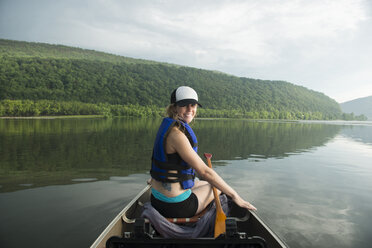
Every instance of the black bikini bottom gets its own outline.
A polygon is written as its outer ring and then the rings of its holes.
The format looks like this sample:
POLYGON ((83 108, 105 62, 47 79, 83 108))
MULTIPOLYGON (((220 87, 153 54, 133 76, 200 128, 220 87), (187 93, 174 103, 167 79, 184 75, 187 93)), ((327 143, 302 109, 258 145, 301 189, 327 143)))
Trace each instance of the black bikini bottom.
POLYGON ((156 199, 151 193, 151 205, 161 214, 165 217, 168 218, 187 218, 191 217, 195 215, 198 208, 198 201, 197 197, 194 193, 190 193, 192 194, 185 200, 177 203, 170 203, 164 202, 158 199, 156 199))

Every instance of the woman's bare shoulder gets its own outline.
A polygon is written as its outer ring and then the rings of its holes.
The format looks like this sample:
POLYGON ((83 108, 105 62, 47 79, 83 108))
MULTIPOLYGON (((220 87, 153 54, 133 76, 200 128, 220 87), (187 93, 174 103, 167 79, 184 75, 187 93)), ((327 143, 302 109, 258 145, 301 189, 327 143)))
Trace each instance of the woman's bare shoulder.
POLYGON ((174 128, 173 126, 169 132, 168 136, 172 136, 170 137, 175 138, 185 136, 185 135, 178 127, 174 126, 174 128))

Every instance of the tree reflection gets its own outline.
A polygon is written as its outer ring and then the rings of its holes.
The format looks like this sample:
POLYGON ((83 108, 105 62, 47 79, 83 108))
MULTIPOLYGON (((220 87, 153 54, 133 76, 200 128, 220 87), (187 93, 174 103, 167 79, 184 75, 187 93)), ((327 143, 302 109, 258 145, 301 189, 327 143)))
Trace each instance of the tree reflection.
MULTIPOLYGON (((99 180, 107 179, 111 176, 125 176, 135 173, 148 173, 154 139, 161 119, 130 119, 126 118, 104 119, 96 119, 44 119, 22 120, 0 120, 0 191, 4 192, 22 189, 26 186, 35 187, 56 184, 69 184, 82 181, 76 178, 91 178, 99 180)), ((197 120, 192 126, 199 140, 199 153, 208 152, 212 153, 214 161, 223 160, 245 159, 258 156, 262 158, 287 156, 293 153, 299 153, 324 144, 341 130, 341 126, 322 124, 311 124, 292 122, 255 122, 244 120, 197 120)))

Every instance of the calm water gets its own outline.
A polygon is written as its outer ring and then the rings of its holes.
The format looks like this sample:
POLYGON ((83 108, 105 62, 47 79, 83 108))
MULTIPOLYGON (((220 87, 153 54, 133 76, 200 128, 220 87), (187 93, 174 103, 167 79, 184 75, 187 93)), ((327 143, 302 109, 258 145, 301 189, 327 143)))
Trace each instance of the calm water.
MULTIPOLYGON (((372 122, 256 122, 240 120, 197 120, 193 127, 198 137, 200 153, 212 152, 214 168, 231 185, 258 208, 258 214, 292 247, 369 247, 372 242, 372 152, 372 122)), ((143 119, 88 119, 0 120, 0 247, 89 247, 110 221, 144 186, 149 176, 148 171, 154 137, 161 120, 143 119)))

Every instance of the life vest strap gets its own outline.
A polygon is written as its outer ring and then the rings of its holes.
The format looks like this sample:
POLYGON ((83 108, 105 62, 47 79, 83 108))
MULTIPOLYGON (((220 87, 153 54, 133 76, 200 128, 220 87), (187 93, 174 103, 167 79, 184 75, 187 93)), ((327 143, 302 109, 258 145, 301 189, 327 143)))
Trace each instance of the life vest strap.
POLYGON ((168 172, 160 172, 152 170, 151 169, 150 173, 153 178, 158 181, 172 183, 180 182, 189 180, 193 180, 195 179, 195 175, 193 174, 185 174, 168 172), (173 178, 168 178, 171 177, 173 178))

